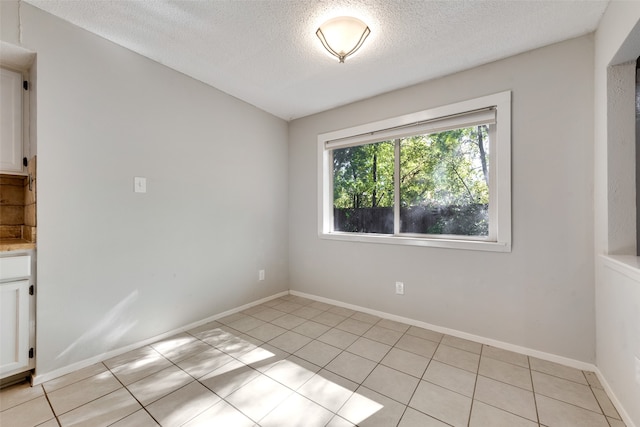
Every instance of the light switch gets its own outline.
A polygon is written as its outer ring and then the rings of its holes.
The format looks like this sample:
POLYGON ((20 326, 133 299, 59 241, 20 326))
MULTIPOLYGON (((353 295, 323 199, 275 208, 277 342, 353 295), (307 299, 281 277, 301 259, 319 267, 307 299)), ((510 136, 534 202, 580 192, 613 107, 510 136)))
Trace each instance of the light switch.
POLYGON ((134 192, 139 193, 146 193, 146 178, 144 177, 134 177, 134 192))

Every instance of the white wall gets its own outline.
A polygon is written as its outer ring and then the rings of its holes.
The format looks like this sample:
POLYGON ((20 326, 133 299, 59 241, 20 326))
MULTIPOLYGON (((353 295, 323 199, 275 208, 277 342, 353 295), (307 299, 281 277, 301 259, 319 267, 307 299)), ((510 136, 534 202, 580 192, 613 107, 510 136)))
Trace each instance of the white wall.
POLYGON ((23 3, 20 7, 20 45, 37 53, 38 216, 37 375, 41 375, 288 289, 287 164, 287 123, 217 90, 142 57, 23 3), (133 176, 147 177, 148 194, 133 194, 133 176), (266 282, 258 282, 257 269, 266 268, 266 282))
POLYGON ((593 39, 585 36, 443 78, 291 122, 289 131, 290 207, 290 281, 292 289, 374 309, 440 326, 586 362, 595 361, 594 323, 592 199, 593 39), (495 253, 321 240, 317 234, 317 148, 317 134, 499 92, 512 89, 512 137, 513 249, 511 253, 495 253), (405 282, 405 296, 395 296, 393 284, 397 280, 405 282))
POLYGON ((18 18, 19 14, 20 2, 9 0, 0 2, 1 11, 0 16, 0 40, 14 44, 19 44, 20 34, 20 23, 18 18))
POLYGON ((597 365, 615 399, 622 408, 622 416, 628 426, 640 426, 640 385, 635 380, 635 358, 640 356, 640 266, 635 251, 635 193, 635 115, 635 60, 640 54, 640 2, 610 2, 595 36, 595 75, 594 160, 595 182, 594 219, 596 282, 596 323, 597 365))
POLYGON ((39 165, 38 322, 37 373, 41 375, 288 288, 331 298, 502 341, 589 362, 594 362, 594 306, 597 302, 597 364, 614 393, 638 426, 640 391, 631 374, 633 356, 638 350, 638 283, 597 259, 596 302, 593 287, 593 230, 596 234, 596 255, 608 249, 607 148, 607 65, 633 59, 640 3, 612 2, 596 35, 595 69, 591 37, 579 38, 310 117, 286 123, 218 91, 52 17, 24 3, 2 1, 0 39, 37 52, 37 128, 39 165), (513 252, 507 254, 365 244, 319 240, 316 229, 316 134, 509 89, 513 91, 513 252), (139 175, 148 177, 149 192, 143 196, 132 193, 132 178, 139 175), (404 280, 406 296, 393 296, 393 281, 404 280), (267 268, 267 283, 256 282, 256 269, 267 268), (595 159, 591 149, 595 94, 595 159), (595 182, 595 229, 590 197, 595 182))

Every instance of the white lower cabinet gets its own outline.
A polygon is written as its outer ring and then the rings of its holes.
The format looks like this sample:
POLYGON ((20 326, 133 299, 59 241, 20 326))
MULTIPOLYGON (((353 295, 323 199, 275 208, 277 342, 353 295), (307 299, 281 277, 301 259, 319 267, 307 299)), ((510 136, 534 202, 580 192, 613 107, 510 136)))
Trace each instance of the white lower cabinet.
POLYGON ((33 318, 33 302, 31 276, 31 256, 0 257, 0 379, 16 374, 26 372, 34 367, 32 322, 33 318))

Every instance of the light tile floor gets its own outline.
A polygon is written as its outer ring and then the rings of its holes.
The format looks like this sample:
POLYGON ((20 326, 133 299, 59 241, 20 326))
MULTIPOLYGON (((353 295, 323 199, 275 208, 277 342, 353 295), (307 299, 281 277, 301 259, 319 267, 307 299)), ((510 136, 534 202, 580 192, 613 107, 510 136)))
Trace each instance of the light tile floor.
POLYGON ((0 391, 0 423, 3 427, 60 426, 163 426, 286 427, 397 426, 404 427, 457 426, 560 427, 564 426, 623 427, 623 422, 594 374, 500 349, 315 301, 288 295, 34 387, 21 384, 0 391))

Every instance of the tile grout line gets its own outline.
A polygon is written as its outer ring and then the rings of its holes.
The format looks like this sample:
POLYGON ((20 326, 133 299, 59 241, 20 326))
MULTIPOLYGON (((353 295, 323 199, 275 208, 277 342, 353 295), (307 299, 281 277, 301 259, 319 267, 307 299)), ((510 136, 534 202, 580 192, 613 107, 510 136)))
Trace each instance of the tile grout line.
MULTIPOLYGON (((275 366, 272 367, 263 372, 259 370, 260 375, 264 375, 269 378, 287 388, 292 392, 281 402, 280 402, 275 406, 266 414, 258 420, 254 421, 249 415, 244 413, 240 408, 238 408, 230 402, 223 398, 222 399, 228 404, 248 418, 256 423, 256 425, 260 425, 259 422, 265 418, 279 407, 286 399, 290 398, 294 394, 298 395, 329 411, 333 415, 331 419, 336 416, 337 416, 337 412, 334 412, 316 402, 301 394, 297 390, 304 386, 307 382, 309 382, 314 376, 318 374, 316 373, 308 379, 295 390, 288 386, 289 385, 284 384, 277 380, 270 377, 266 372, 267 372, 275 366)), ((275 347, 286 354, 286 356, 283 356, 282 360, 286 360, 291 356, 295 356, 295 352, 291 353, 277 347, 275 347)), ((284 328, 286 331, 282 333, 268 341, 263 342, 262 345, 267 344, 272 340, 282 335, 288 331, 291 331, 301 325, 298 325, 290 329, 284 328)), ((265 324, 269 324, 280 327, 281 326, 273 324, 273 320, 277 320, 277 319, 287 315, 297 316, 290 313, 285 313, 285 314, 276 318, 271 321, 265 321, 265 324)), ((314 363, 310 362, 305 359, 301 358, 301 360, 305 360, 307 362, 311 364, 320 367, 318 372, 324 368, 314 364, 314 363)), ((310 342, 301 347, 302 348, 312 342, 318 340, 315 338, 307 337, 312 339, 310 342)), ((236 359, 248 367, 254 369, 254 368, 238 359, 236 359)), ((306 323, 307 321, 311 321, 311 319, 304 318, 306 323)), ((306 304, 302 308, 307 306, 310 304, 306 304)), ((327 309, 322 312, 328 311, 327 309)), ((250 332, 253 328, 246 333, 250 332)), ((300 334, 306 337, 306 335, 300 334)), ((323 344, 330 345, 325 343, 323 344)), ((295 350, 297 351, 301 349, 295 350)), ((336 355, 334 358, 338 356, 336 355)), ((329 361, 327 364, 331 362, 329 361)))
MULTIPOLYGON (((147 414, 159 425, 161 425, 160 424, 146 408, 147 407, 141 403, 137 398, 119 378, 112 372, 110 368, 105 365, 104 365, 107 369, 122 386, 138 403, 147 414)), ((133 413, 126 416, 110 424, 111 425, 121 421, 136 412, 135 410, 133 413)), ((165 356, 161 354, 162 358, 163 357, 165 356)), ((145 377, 140 380, 147 378, 145 377)))
POLYGON ((606 414, 602 405, 597 397, 594 392, 591 384, 586 377, 586 376, 582 370, 581 371, 581 372, 584 378, 587 383, 592 396, 593 396, 600 409, 601 413, 605 418, 607 422, 607 424, 611 425, 606 414))
MULTIPOLYGON (((145 412, 159 425, 161 425, 159 421, 150 413, 147 407, 153 403, 195 382, 197 382, 209 390, 207 387, 202 384, 199 380, 176 364, 177 363, 167 357, 152 346, 156 343, 150 343, 148 347, 181 371, 193 379, 194 380, 164 395, 159 397, 147 405, 143 405, 133 393, 129 390, 128 386, 123 383, 110 368, 105 365, 107 369, 114 377, 140 405, 145 412)), ((169 368, 164 368, 152 373, 133 382, 129 385, 135 384, 136 382, 141 381, 163 370, 169 368)), ((217 348, 186 331, 185 333, 191 336, 197 340, 207 345, 212 348, 217 348)), ((112 425, 131 415, 130 414, 111 424, 112 425)), ((222 399, 221 397, 211 390, 210 391, 222 399)), ((227 326, 219 322, 222 326, 227 326)), ((185 360, 189 358, 185 356, 185 360)), ((195 416, 201 415, 200 413, 195 416)), ((188 423, 192 418, 187 421, 188 423)), ((238 333, 242 333, 239 330, 238 333)), ((205 411, 209 409, 208 407, 205 411)))
MULTIPOLYGON (((358 386, 357 390, 361 387, 367 388, 368 390, 368 387, 364 386, 364 383, 378 366, 382 365, 381 364, 380 361, 386 357, 386 355, 390 352, 393 347, 391 345, 390 347, 382 358, 377 362, 376 363, 372 370, 370 371, 360 383, 358 386)), ((371 390, 382 395, 388 398, 397 402, 396 400, 388 396, 378 392, 374 390, 371 390)), ((372 327, 376 324, 372 325, 359 337, 363 337, 364 333, 365 333, 372 328, 372 327)), ((353 354, 355 354, 347 351, 349 350, 345 349, 344 348, 343 352, 347 352, 353 354)), ((367 357, 359 356, 362 357, 365 359, 370 360, 370 359, 365 358, 367 357)), ((403 335, 401 337, 405 335, 403 333, 403 335)), ((403 414, 404 416, 404 412, 403 410, 403 414)), ((398 423, 400 421, 399 419, 398 423)), ((406 404, 405 407, 407 406, 406 404)), ((356 356, 358 356, 357 354, 356 356)), ((383 364, 382 366, 384 366, 383 364)), ((399 403, 401 403, 400 401, 399 403)), ((357 339, 356 340, 357 342, 357 339)), ((355 344, 355 341, 354 342, 355 344)), ((414 391, 415 393, 415 390, 414 391)), ((346 402, 345 403, 346 405, 346 402)), ((406 411, 406 408, 405 409, 406 411)))
MULTIPOLYGON (((295 390, 284 384, 270 377, 265 373, 274 367, 273 366, 265 371, 263 372, 258 370, 254 368, 248 364, 238 359, 234 356, 230 356, 237 360, 245 366, 252 369, 256 370, 259 374, 260 375, 264 375, 268 378, 269 378, 285 387, 289 388, 289 390, 293 393, 291 393, 281 402, 280 402, 275 406, 266 414, 258 420, 255 420, 247 414, 237 407, 231 402, 227 400, 227 399, 220 396, 222 400, 253 422, 255 422, 258 426, 260 421, 266 417, 271 413, 278 407, 287 399, 294 394, 297 394, 303 397, 308 399, 307 397, 300 394, 295 390)), ((263 320, 253 316, 250 314, 248 315, 264 322, 264 324, 268 324, 279 327, 285 329, 285 332, 283 332, 274 337, 267 341, 258 340, 262 342, 262 343, 259 347, 265 344, 267 344, 274 339, 290 331, 296 327, 289 329, 274 324, 273 321, 278 319, 287 315, 291 315, 293 314, 287 312, 283 312, 283 315, 275 318, 270 321, 263 321, 263 320)), ((276 347, 277 348, 285 354, 282 359, 282 360, 286 360, 286 359, 294 354, 276 347)), ((303 387, 302 386, 307 383, 306 382, 310 381, 313 376, 310 378, 297 388, 303 387)), ((252 330, 257 328, 258 327, 263 326, 261 325, 254 328, 253 328, 246 332, 247 335, 252 336, 248 334, 252 330)), ((268 307, 274 310, 281 311, 276 309, 272 307, 268 307)), ((305 319, 305 322, 311 319, 305 319)), ((316 339, 313 339, 313 337, 311 342, 312 342, 316 339)), ((260 313, 259 312, 259 311, 255 313, 254 314, 260 313)), ((253 381, 252 379, 249 383, 253 381)), ((233 394, 232 392, 230 395, 233 394)), ((322 369, 322 367, 319 368, 322 369)), ((334 415, 336 415, 335 412, 334 415)), ((299 317, 301 316, 296 316, 299 317)), ((305 344, 306 345, 309 343, 305 344)), ((247 353, 242 353, 245 354, 247 353)), ((238 355, 241 356, 243 355, 238 355)))
MULTIPOLYGON (((319 340, 317 338, 313 338, 311 342, 316 341, 323 344, 336 348, 340 350, 340 352, 338 353, 322 367, 321 368, 322 371, 324 369, 339 377, 343 378, 348 381, 352 382, 357 385, 357 386, 354 391, 352 391, 349 397, 337 408, 335 412, 334 412, 328 409, 330 408, 324 408, 326 409, 333 413, 334 415, 332 419, 337 416, 338 417, 343 418, 338 415, 340 411, 347 403, 353 396, 356 392, 362 385, 362 383, 366 380, 366 376, 365 379, 360 383, 357 383, 354 381, 341 375, 330 370, 326 368, 331 362, 337 358, 342 354, 345 352, 353 354, 353 353, 348 352, 347 349, 351 344, 344 349, 332 345, 319 340)), ((344 331, 340 329, 337 329, 337 327, 342 321, 341 322, 334 326, 324 325, 330 327, 330 329, 326 331, 321 335, 318 338, 323 335, 327 333, 333 329, 336 329, 340 331, 352 333, 348 331, 344 331)), ((370 326, 362 335, 359 335, 359 337, 363 337, 364 334, 376 325, 379 321, 370 326)), ((344 319, 346 320, 352 318, 352 316, 356 314, 358 312, 354 312, 349 316, 344 319)), ((322 312, 329 312, 330 308, 326 310, 322 312)), ((323 407, 325 407, 316 402, 313 402, 323 407)), ((371 374, 370 372, 367 376, 367 377, 371 374)), ((311 378, 307 381, 307 382, 311 380, 311 378)), ((334 314, 338 314, 336 313, 331 313, 334 314)), ((354 319, 352 320, 356 320, 358 319, 354 319)), ((357 339, 353 342, 357 341, 357 339)), ((328 421, 331 422, 331 420, 328 421)), ((308 319, 311 320, 313 319, 308 319)), ((305 397, 307 396, 302 396, 305 397)))
MULTIPOLYGON (((361 333, 356 333, 338 328, 339 325, 346 320, 350 319, 358 321, 359 320, 352 317, 359 313, 357 310, 347 316, 343 316, 343 314, 333 313, 331 314, 346 317, 336 325, 332 326, 324 324, 323 325, 330 328, 322 334, 320 336, 332 330, 343 331, 341 332, 352 333, 357 336, 354 342, 350 344, 344 349, 337 347, 319 340, 318 339, 319 337, 314 338, 304 334, 300 334, 310 339, 308 343, 301 347, 302 348, 315 341, 340 350, 341 351, 323 366, 315 365, 314 363, 302 358, 301 359, 314 366, 319 366, 319 370, 296 389, 291 388, 285 384, 280 383, 280 381, 273 379, 277 382, 287 388, 292 392, 281 402, 280 402, 260 419, 264 419, 292 395, 297 394, 324 408, 324 407, 314 400, 301 394, 297 391, 302 387, 316 375, 340 355, 345 352, 358 356, 363 357, 348 350, 348 348, 361 338, 365 338, 373 342, 389 346, 389 348, 378 361, 372 360, 365 357, 365 359, 375 362, 375 363, 371 371, 365 376, 363 380, 356 384, 356 390, 361 387, 363 387, 368 390, 371 390, 364 385, 368 378, 372 375, 373 371, 381 365, 399 372, 404 372, 397 369, 381 364, 382 361, 394 348, 401 349, 396 346, 400 340, 407 336, 418 338, 425 339, 419 336, 409 334, 410 326, 396 339, 394 344, 390 345, 385 342, 363 336, 377 325, 384 329, 388 329, 391 331, 395 331, 395 329, 386 328, 385 326, 379 326, 380 321, 385 319, 379 319, 374 323, 360 321, 368 324, 368 328, 361 333)), ((319 323, 312 320, 315 318, 308 318, 296 315, 291 312, 281 312, 284 314, 270 321, 266 321, 253 316, 253 314, 257 314, 261 311, 274 308, 270 306, 265 306, 265 308, 252 314, 241 313, 244 315, 262 321, 261 325, 255 327, 250 329, 246 332, 239 331, 229 325, 229 323, 216 322, 221 326, 218 327, 229 328, 234 335, 249 337, 257 342, 249 341, 258 348, 263 346, 279 336, 289 331, 291 331, 301 325, 308 322, 312 322, 319 323), (304 320, 302 323, 290 329, 282 327, 285 331, 268 341, 264 341, 249 334, 253 330, 264 325, 271 325, 281 327, 272 323, 276 319, 289 315, 298 317, 304 320)), ((434 355, 442 345, 449 346, 453 348, 473 354, 478 354, 464 348, 460 348, 443 343, 443 339, 446 335, 445 333, 440 340, 434 350, 419 378, 416 386, 405 404, 390 397, 383 393, 379 393, 385 397, 404 406, 403 410, 396 425, 399 425, 407 412, 409 405, 422 381, 432 383, 423 378, 424 376, 431 365, 434 355)), ((553 374, 540 371, 532 368, 531 361, 531 357, 527 356, 526 360, 528 366, 529 376, 531 383, 531 392, 533 396, 536 413, 537 424, 540 426, 540 417, 535 387, 533 381, 533 371, 538 372, 545 375, 577 384, 585 385, 579 382, 553 374)), ((469 409, 469 415, 467 423, 469 427, 471 423, 471 414, 472 414, 475 401, 475 397, 477 390, 477 386, 480 375, 479 368, 483 357, 502 362, 507 363, 511 365, 520 367, 520 365, 503 360, 484 355, 487 346, 483 344, 480 350, 475 376, 475 380, 471 400, 471 405, 469 409)), ((221 400, 225 402, 242 414, 252 420, 252 418, 223 398, 202 384, 199 379, 185 371, 176 364, 180 362, 179 359, 175 362, 154 348, 153 343, 148 345, 152 350, 163 358, 171 363, 171 365, 176 367, 193 379, 185 386, 178 388, 178 390, 194 382, 198 383, 210 390, 213 394, 221 398, 221 400)), ((196 342, 201 342, 223 353, 228 355, 234 359, 240 361, 244 366, 256 370, 261 375, 266 375, 266 372, 273 367, 269 368, 264 372, 259 370, 240 360, 239 357, 251 351, 245 352, 241 354, 232 355, 199 338, 187 331, 184 332, 197 340, 196 342)), ((594 393, 594 388, 586 377, 585 371, 580 370, 587 382, 587 386, 590 388, 591 394, 598 404, 600 415, 604 416, 608 425, 612 425, 611 421, 604 412, 603 406, 594 393)), ((104 362, 100 362, 112 376, 114 376, 116 379, 139 404, 156 423, 157 421, 149 412, 145 406, 135 397, 126 385, 115 375, 111 369, 104 364, 104 362)), ((542 396, 582 410, 590 411, 589 409, 563 400, 541 394, 542 396)), ((54 409, 49 398, 48 394, 43 385, 41 385, 49 406, 52 411, 58 425, 61 425, 59 418, 54 409)), ((335 412, 326 408, 332 415, 332 417, 329 422, 335 417, 339 417, 338 412, 344 407, 351 397, 349 397, 335 412)), ((280 303, 286 303, 297 304, 302 306, 296 310, 299 310, 306 307, 310 307, 313 303, 301 304, 299 302, 291 300, 285 300, 280 303)), ((529 391, 519 386, 483 375, 483 377, 508 385, 529 391)), ((65 414, 110 394, 118 390, 115 390, 111 392, 83 404, 64 413, 65 414)), ((295 356, 295 352, 291 353, 275 347, 283 353, 282 360, 286 360, 293 355, 295 356)), ((526 420, 529 419, 493 405, 489 405, 505 412, 526 420)), ((214 404, 184 422, 187 423, 201 415, 201 414, 216 405, 214 404)), ((331 307, 323 310, 317 309, 321 312, 313 317, 317 317, 324 313, 330 313, 331 307)), ((150 374, 133 382, 133 384, 163 370, 161 368, 160 370, 150 374)), ((327 370, 338 377, 343 378, 351 382, 353 381, 334 372, 327 370)), ((61 388, 71 386, 85 379, 80 379, 61 388)), ((448 362, 443 361, 439 362, 455 368, 462 369, 454 365, 450 365, 448 362)), ((132 414, 130 414, 114 422, 115 423, 119 422, 132 414)), ((176 391, 175 389, 172 392, 154 401, 154 402, 176 391)), ((449 390, 458 394, 464 395, 453 390, 449 390)), ((408 353, 420 355, 412 351, 408 353)), ((432 415, 426 414, 426 415, 435 419, 432 415)), ((353 391, 350 396, 357 392, 353 391)), ((189 357, 186 357, 181 360, 187 359, 189 357)), ((426 339, 428 342, 432 340, 426 339)), ((443 387, 448 390, 450 388, 443 387)), ((417 412, 425 414, 421 411, 417 412)), ((374 392, 378 393, 377 391, 373 390, 374 392)), ((273 310, 282 311, 277 309, 273 310)), ((599 413, 594 411, 590 412, 599 413)), ((554 372, 558 371, 552 370, 554 372)))
POLYGON ((581 371, 585 380, 586 380, 592 395, 594 398, 599 407, 602 414, 605 418, 607 424, 611 427, 611 423, 609 420, 610 417, 608 417, 604 410, 603 406, 600 402, 600 401, 595 394, 594 389, 592 385, 589 381, 584 371, 581 371))
POLYGON ((471 418, 475 400, 476 402, 475 396, 477 385, 478 379, 480 375, 479 370, 480 365, 482 358, 485 346, 483 344, 481 347, 480 356, 478 360, 478 370, 475 376, 475 378, 473 390, 471 400, 471 404, 469 412, 468 421, 467 426, 469 427, 471 424, 471 418))
MULTIPOLYGON (((430 365, 433 360, 433 355, 434 357, 435 353, 440 346, 441 345, 442 337, 441 339, 437 344, 436 348, 435 348, 433 353, 424 369, 419 379, 418 378, 418 383, 407 403, 405 410, 403 414, 406 413, 407 409, 410 408, 419 412, 423 413, 417 409, 414 408, 409 406, 417 390, 420 385, 420 382, 423 381, 424 376, 430 365)), ((431 416, 427 414, 426 414, 424 415, 431 416)), ((435 419, 437 418, 433 417, 431 417, 435 419)), ((400 422, 402 419, 401 417, 400 422)))
MULTIPOLYGON (((560 402, 567 405, 574 407, 581 410, 587 411, 591 413, 601 415, 608 419, 606 414, 602 411, 603 412, 597 412, 591 409, 578 405, 574 403, 570 402, 538 392, 541 396, 545 397, 554 401, 560 402)), ((536 372, 554 377, 554 378, 564 380, 579 385, 586 386, 586 385, 573 381, 566 379, 566 378, 554 376, 543 372, 532 370, 532 372, 536 372)), ((596 397, 596 401, 601 409, 601 407, 599 402, 596 397)), ((592 387, 588 386, 591 390, 593 395, 592 387)), ((536 393, 534 391, 534 399, 536 393)))
MULTIPOLYGON (((54 410, 53 406, 50 401, 48 395, 46 391, 43 386, 44 391, 47 396, 47 400, 49 403, 54 414, 58 420, 62 416, 80 408, 99 399, 103 397, 112 394, 118 390, 113 390, 95 398, 88 401, 76 407, 70 409, 65 412, 59 414, 54 410)), ((65 386, 52 391, 51 393, 56 392, 63 389, 74 385, 81 381, 83 381, 98 375, 100 375, 103 373, 99 373, 80 380, 72 383, 65 386)), ((117 381, 125 388, 123 384, 103 362, 98 362, 104 365, 107 370, 106 372, 113 376, 116 381, 117 381)))
MULTIPOLYGON (((176 364, 182 360, 176 362, 169 359, 157 350, 152 347, 154 351, 155 351, 171 363, 177 368, 193 379, 194 380, 170 392, 165 395, 160 397, 147 405, 142 405, 142 403, 138 401, 144 409, 155 422, 159 425, 162 424, 148 411, 147 406, 148 406, 171 394, 176 392, 196 382, 204 387, 216 396, 220 398, 220 400, 230 405, 241 413, 249 419, 252 420, 252 418, 250 417, 238 408, 237 408, 224 398, 216 393, 208 387, 202 383, 199 379, 195 377, 176 364)), ((232 355, 221 350, 187 331, 184 332, 193 337, 197 340, 207 345, 211 348, 215 349, 241 363, 248 368, 256 369, 241 361, 233 355, 232 355)), ((198 413, 180 425, 184 425, 197 417, 219 403, 219 401, 198 413)), ((240 335, 244 333, 235 329, 228 325, 218 321, 215 322, 219 323, 222 327, 226 327, 235 331, 240 335)), ((185 357, 183 360, 185 360, 196 355, 185 357)), ((221 367, 225 365, 230 362, 221 365, 221 367)), ((149 376, 142 378, 139 381, 149 376)), ((204 375, 199 378, 207 375, 207 374, 204 375)), ((151 348, 152 344, 149 345, 151 348)), ((249 353, 247 352, 242 354, 249 353)), ((132 394, 128 389, 127 390, 132 394)), ((161 370, 156 372, 160 372, 161 370)), ((126 388, 126 386, 122 385, 126 388)))
MULTIPOLYGON (((357 386, 355 390, 351 393, 350 397, 346 399, 344 403, 334 412, 326 408, 324 409, 327 409, 335 415, 331 418, 333 419, 334 417, 338 416, 339 417, 338 413, 346 404, 361 386, 366 388, 363 384, 366 380, 371 374, 376 367, 380 365, 380 361, 379 363, 378 361, 370 373, 364 378, 362 382, 358 383, 356 383, 350 379, 343 376, 332 371, 328 370, 330 372, 338 376, 356 384, 357 384, 357 386)), ((353 353, 352 353, 347 350, 353 343, 348 346, 344 349, 337 347, 332 346, 331 344, 325 343, 322 341, 320 341, 316 338, 312 338, 311 342, 316 341, 323 344, 336 348, 340 350, 341 351, 323 366, 325 367, 321 367, 321 370, 326 368, 330 363, 343 353, 346 352, 351 354, 355 354, 353 353)), ((358 337, 354 342, 354 343, 360 338, 364 338, 364 334, 365 334, 376 325, 380 322, 381 319, 372 324, 368 324, 370 325, 362 334, 358 335, 358 337)), ((324 333, 326 333, 334 329, 345 332, 352 333, 352 332, 339 329, 337 327, 341 322, 336 325, 331 327, 329 327, 331 328, 324 333)), ((359 312, 356 311, 353 313, 344 320, 348 320, 346 319, 358 320, 356 319, 352 319, 353 316, 359 312)), ((385 355, 385 356, 383 356, 381 360, 389 353, 393 347, 394 346, 390 346, 390 348, 385 355)), ((378 343, 379 341, 374 340, 370 340, 378 343)), ((313 402, 321 406, 323 406, 316 402, 313 402)), ((327 310, 325 310, 325 312, 330 312, 327 310)), ((310 319, 307 319, 310 321, 314 318, 310 319)), ((311 380, 311 378, 307 381, 307 382, 311 380)), ((388 398, 390 397, 386 396, 384 396, 388 398)), ((365 322, 363 323, 367 323, 369 322, 365 322)), ((302 396, 305 397, 306 399, 306 396, 302 396)), ((331 420, 328 421, 331 422, 331 420)), ((332 313, 335 314, 337 313, 332 313)), ((353 334, 356 335, 358 334, 353 334)), ((385 343, 380 343, 383 344, 385 343)), ((366 359, 369 360, 371 359, 366 359)), ((406 411, 406 406, 405 409, 406 411)), ((403 414, 404 416, 404 411, 403 414)))
MULTIPOLYGON (((445 388, 445 389, 455 393, 460 394, 456 392, 445 387, 440 386, 424 379, 423 378, 431 363, 434 359, 431 357, 424 370, 421 377, 419 379, 418 385, 414 391, 409 401, 409 404, 414 396, 417 389, 420 384, 420 381, 424 381, 430 384, 433 384, 439 387, 445 388)), ((425 413, 418 409, 412 407, 407 404, 407 408, 410 408, 416 411, 429 417, 437 420, 445 424, 450 425, 449 423, 434 416, 430 414, 425 413)), ((440 346, 442 343, 442 338, 437 344, 436 348, 432 356, 436 354, 435 353, 440 346)), ((411 352, 409 353, 416 354, 411 352)))
MULTIPOLYGON (((483 377, 502 384, 518 388, 519 389, 533 393, 532 391, 497 379, 480 374, 478 368, 478 372, 475 373, 476 377, 476 382, 474 386, 474 390, 472 400, 472 404, 475 399, 475 387, 477 383, 478 378, 482 376, 483 377)), ((535 422, 521 415, 514 413, 503 408, 499 407, 480 401, 485 404, 492 407, 523 419, 535 422)), ((450 388, 439 385, 427 380, 423 380, 429 383, 443 388, 454 393, 458 394, 462 396, 469 397, 457 391, 449 389, 450 388)), ((462 370, 470 373, 474 373, 467 370, 450 364, 445 361, 438 361, 438 362, 454 368, 462 370)), ((478 354, 466 350, 455 347, 452 347, 458 350, 464 351, 473 354, 478 354)), ((438 349, 441 344, 450 348, 451 346, 439 342, 438 349)), ((479 364, 483 356, 480 353, 479 364)), ((518 366, 520 365, 510 364, 514 366, 518 366)), ((500 360, 491 358, 491 359, 500 361, 500 360)), ((531 370, 529 370, 530 374, 531 376, 531 370)), ((432 362, 430 360, 429 364, 432 362)))
MULTIPOLYGON (((422 374, 418 379, 418 383, 414 389, 411 396, 406 404, 400 402, 393 398, 382 393, 380 394, 404 406, 405 407, 402 415, 398 422, 399 423, 402 419, 402 417, 406 411, 410 406, 408 405, 415 394, 420 383, 420 381, 424 381, 433 384, 433 383, 423 379, 425 373, 433 360, 433 356, 437 350, 440 346, 446 344, 442 344, 442 340, 446 334, 443 334, 440 340, 435 344, 437 344, 436 348, 429 359, 429 361, 422 374)), ((410 327, 404 331, 400 337, 396 340, 395 344, 390 346, 390 348, 385 355, 385 356, 392 350, 390 349, 396 348, 401 349, 395 346, 402 338, 406 336, 422 339, 426 341, 433 342, 432 340, 427 339, 416 336, 408 333, 410 327)), ((379 361, 371 372, 365 378, 359 385, 359 387, 363 387, 368 389, 370 389, 363 384, 371 374, 381 363, 381 361, 379 361)), ((453 348, 467 352, 473 354, 478 354, 466 350, 455 347, 451 347, 453 348)), ((414 353, 413 351, 403 350, 412 354, 424 357, 420 354, 414 353)), ((395 331, 394 329, 387 328, 383 326, 379 326, 379 327, 393 331, 395 331)), ((445 387, 444 388, 455 393, 459 394, 461 393, 456 392, 445 387)), ((379 321, 370 327, 367 331, 373 327, 373 326, 378 325, 379 321)), ((445 363, 447 362, 441 362, 455 368, 455 366, 445 363)), ((389 367, 382 365, 390 369, 398 370, 397 369, 389 367)), ((428 414, 424 414, 432 418, 437 419, 428 414)), ((346 349, 344 349, 343 352, 350 352, 346 349)), ((476 371, 476 382, 478 374, 476 371)), ((373 341, 380 343, 380 341, 372 340, 373 341)), ((336 374, 337 375, 342 377, 342 375, 336 374)), ((377 391, 373 390, 374 392, 378 393, 377 391)), ((363 335, 359 336, 363 338, 363 335)), ((332 328, 336 328, 335 326, 332 328)), ((349 380, 348 378, 345 379, 349 380)), ((465 395, 460 394, 463 396, 465 395)), ((475 391, 475 385, 474 388, 475 391)), ((384 344, 386 343, 381 343, 384 344)), ((350 353, 353 354, 355 353, 350 353)), ((462 368, 457 368, 460 369, 462 368)), ((398 371, 401 372, 403 371, 398 371)), ((464 396, 467 397, 469 396, 464 396)), ((420 412, 422 411, 417 411, 420 412)))
POLYGON ((54 418, 59 426, 61 426, 61 423, 56 412, 53 407, 49 398, 47 391, 45 390, 43 385, 38 385, 43 388, 42 389, 46 400, 54 416, 54 418))
MULTIPOLYGON (((534 400, 534 405, 536 408, 536 416, 537 422, 530 419, 526 417, 501 407, 490 404, 481 400, 475 399, 475 387, 474 390, 474 394, 473 401, 477 400, 482 403, 486 405, 517 417, 540 425, 539 421, 539 417, 537 411, 537 407, 535 397, 535 393, 531 390, 526 389, 494 378, 483 375, 478 373, 476 377, 476 385, 477 383, 477 379, 480 377, 486 378, 493 381, 498 382, 505 385, 514 387, 524 391, 531 392, 533 396, 534 400)), ((529 374, 531 377, 531 370, 529 370, 529 374)), ((532 382, 532 390, 533 388, 533 380, 532 382)), ((513 366, 519 366, 518 364, 513 366)), ((496 360, 496 359, 490 358, 496 360)))
POLYGON ((535 385, 533 379, 533 370, 531 366, 530 356, 527 356, 527 363, 529 366, 529 374, 531 382, 534 405, 536 413, 536 417, 539 427, 541 424, 540 415, 539 413, 538 404, 536 396, 535 385))

